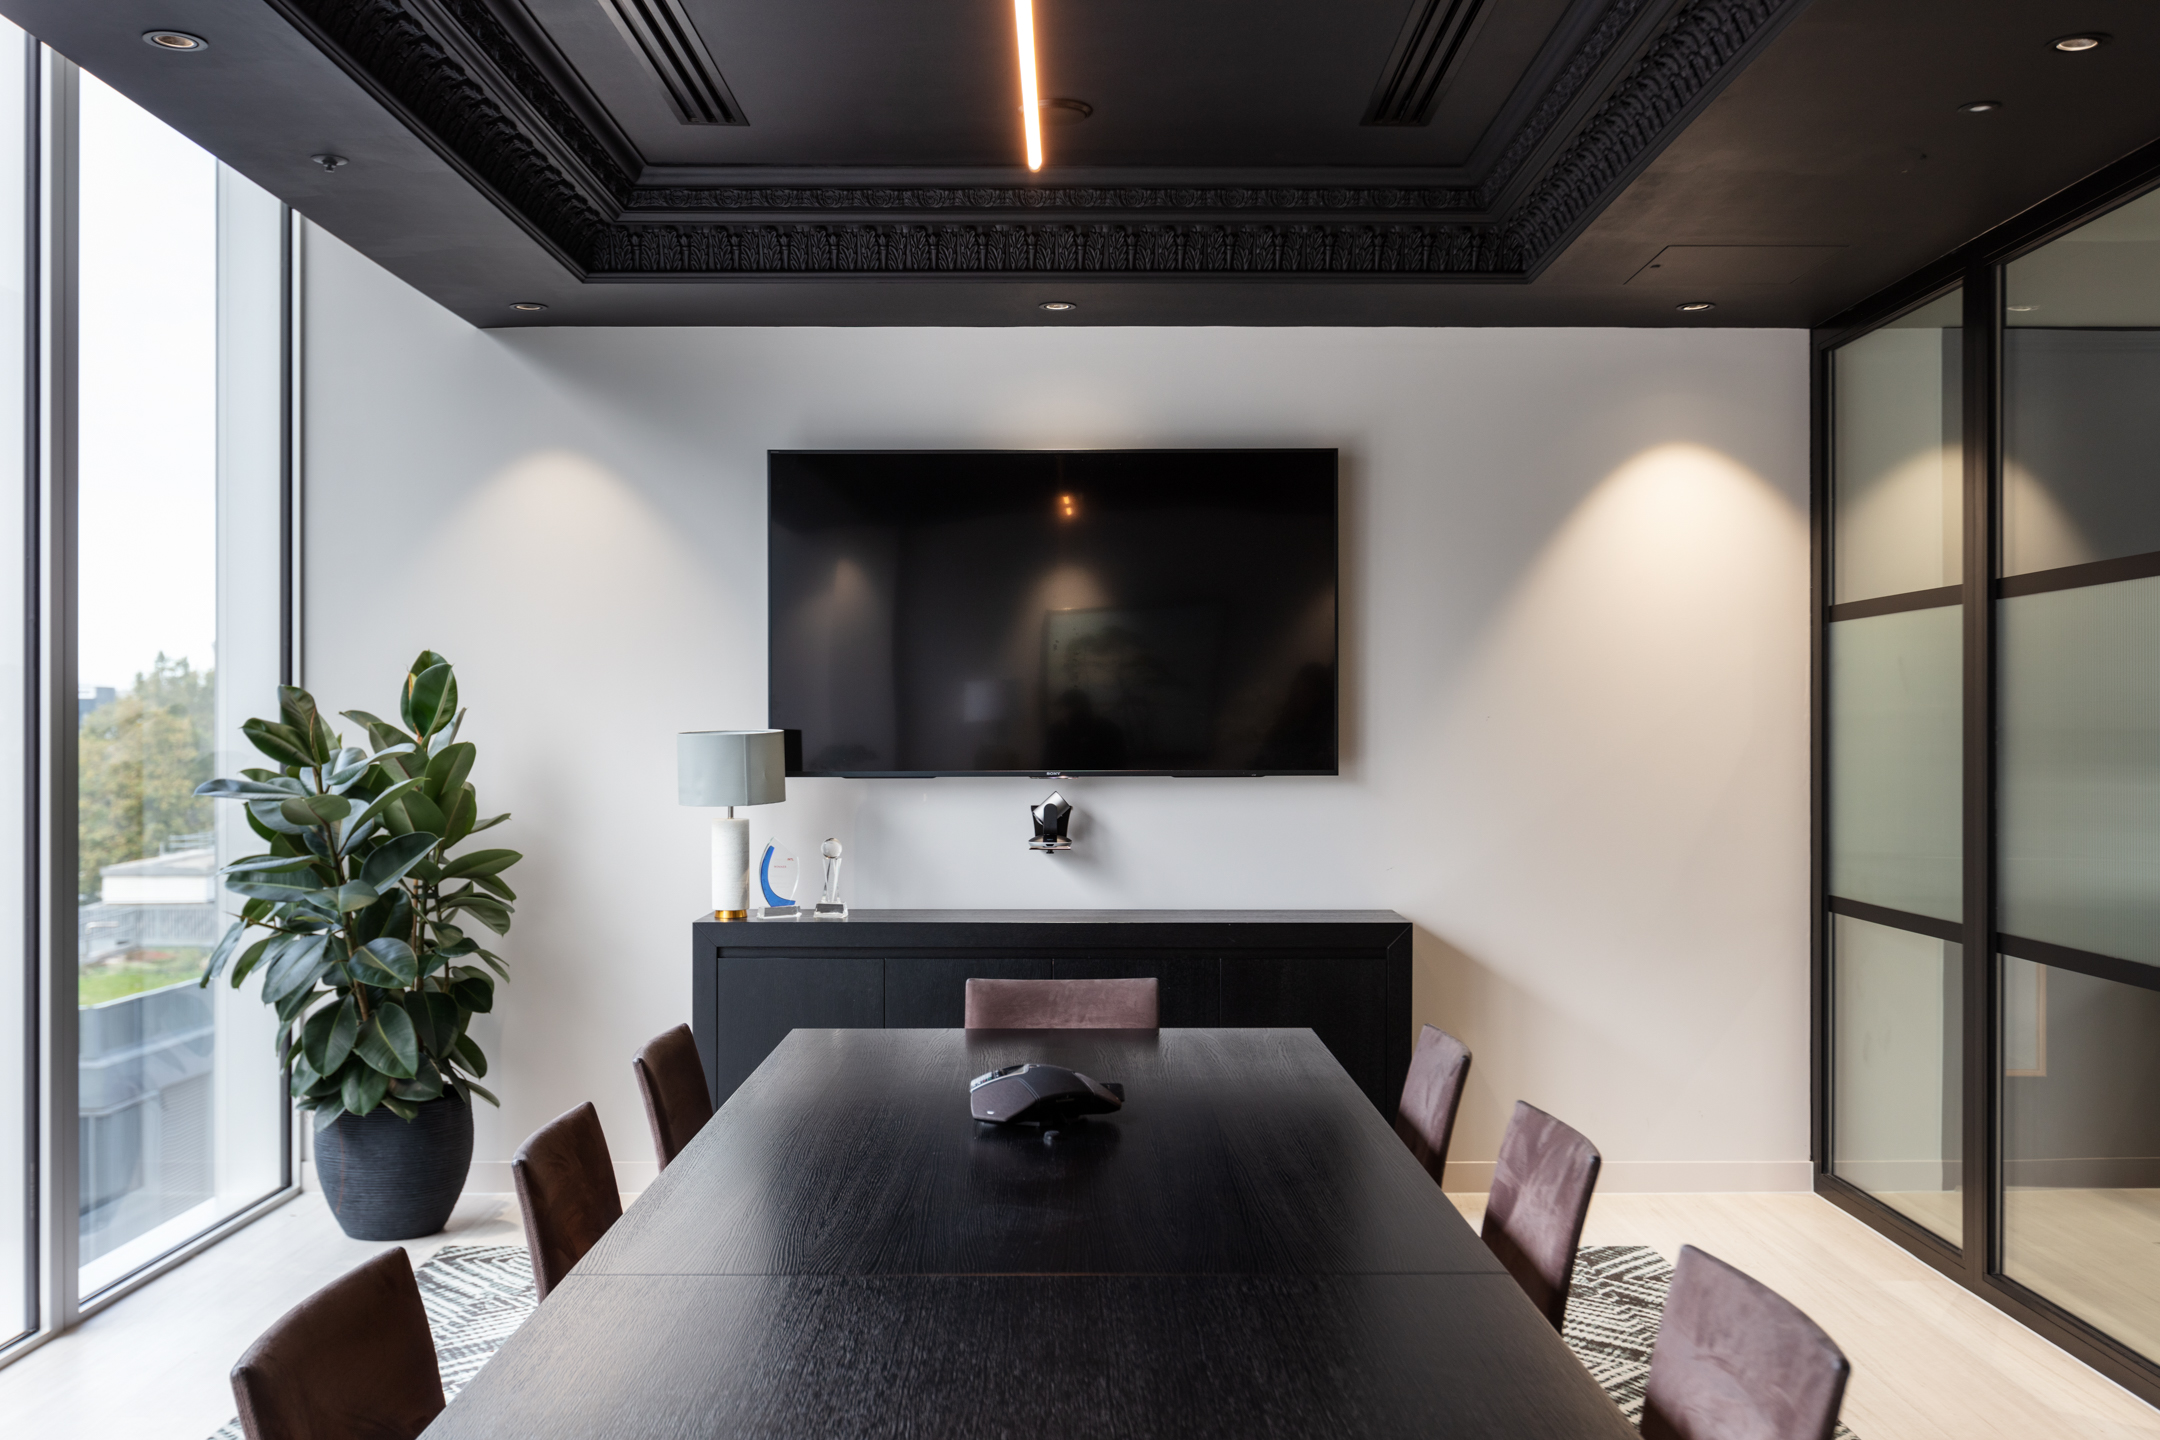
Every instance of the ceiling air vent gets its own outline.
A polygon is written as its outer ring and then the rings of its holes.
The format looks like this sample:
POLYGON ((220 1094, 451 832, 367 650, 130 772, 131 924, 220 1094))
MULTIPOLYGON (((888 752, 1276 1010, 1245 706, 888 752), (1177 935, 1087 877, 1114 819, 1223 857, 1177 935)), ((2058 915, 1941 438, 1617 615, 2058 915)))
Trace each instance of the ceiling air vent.
POLYGON ((659 83, 683 124, 735 125, 748 124, 680 0, 605 0, 610 15, 659 83))
POLYGON ((1393 49, 1362 123, 1374 126, 1423 126, 1430 122, 1439 95, 1460 64, 1484 10, 1484 0, 1413 0, 1404 28, 1393 49))

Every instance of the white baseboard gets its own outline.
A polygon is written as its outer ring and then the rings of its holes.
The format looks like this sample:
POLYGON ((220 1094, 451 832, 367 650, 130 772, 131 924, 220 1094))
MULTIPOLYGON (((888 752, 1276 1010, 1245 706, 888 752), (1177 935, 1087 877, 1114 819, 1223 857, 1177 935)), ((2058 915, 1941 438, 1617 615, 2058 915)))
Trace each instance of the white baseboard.
MULTIPOLYGON (((1607 1160, 1601 1168, 1597 1187, 1600 1193, 1688 1193, 1805 1192, 1812 1189, 1813 1167, 1809 1161, 1633 1162, 1607 1160)), ((1444 1190, 1461 1193, 1482 1193, 1490 1190, 1495 1162, 1451 1161, 1447 1166, 1444 1190)))
MULTIPOLYGON (((465 1187, 465 1194, 512 1194, 515 1189, 509 1162, 476 1162, 472 1164, 465 1187)), ((658 1164, 653 1161, 615 1161, 618 1189, 626 1196, 639 1194, 658 1177, 658 1164)), ((301 1165, 300 1189, 306 1192, 320 1191, 313 1159, 305 1159, 301 1165)))

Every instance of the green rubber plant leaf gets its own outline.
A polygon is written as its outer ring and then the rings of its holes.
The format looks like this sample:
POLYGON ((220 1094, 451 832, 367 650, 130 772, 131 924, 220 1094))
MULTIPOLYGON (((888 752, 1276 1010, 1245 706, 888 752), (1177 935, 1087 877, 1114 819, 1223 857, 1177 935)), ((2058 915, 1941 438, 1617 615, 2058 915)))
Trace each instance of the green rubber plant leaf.
POLYGON ((473 885, 504 901, 513 902, 517 899, 516 893, 500 876, 476 875, 471 877, 473 885))
POLYGON ((389 1089, 393 1097, 408 1104, 423 1103, 441 1098, 444 1090, 444 1077, 433 1061, 423 1056, 420 1060, 414 1078, 407 1080, 394 1080, 389 1089))
POLYGON ((494 1094, 473 1080, 463 1080, 460 1084, 460 1090, 478 1094, 492 1105, 500 1109, 500 1102, 494 1094))
POLYGON ((462 1019, 460 1007, 451 995, 431 990, 416 990, 406 994, 405 1003, 424 1051, 430 1055, 449 1057, 453 1052, 462 1019))
POLYGON ((241 726, 242 733, 260 752, 282 764, 306 767, 315 763, 304 738, 290 727, 251 718, 241 726))
POLYGON ((511 817, 510 813, 505 813, 479 821, 472 826, 468 834, 475 834, 508 821, 511 817))
POLYGON ((290 1026, 322 995, 311 985, 303 985, 275 1003, 274 1009, 280 1024, 290 1026))
POLYGON ((311 986, 330 962, 326 954, 327 937, 321 934, 299 936, 280 936, 266 955, 268 963, 263 982, 263 997, 266 1002, 278 1002, 311 986))
POLYGON ((461 786, 446 808, 446 827, 443 833, 443 847, 446 851, 466 838, 471 832, 477 816, 477 803, 474 788, 469 781, 461 786))
POLYGON ((523 858, 520 852, 506 849, 490 849, 470 852, 448 861, 443 868, 443 878, 447 880, 471 876, 493 876, 517 863, 523 858))
POLYGON ((407 777, 390 785, 368 802, 352 822, 354 829, 383 815, 405 794, 424 783, 424 777, 407 777))
POLYGON ((274 838, 278 836, 293 837, 301 835, 306 827, 295 824, 285 819, 282 812, 282 802, 277 800, 249 801, 247 808, 251 826, 266 838, 274 838))
POLYGON ((346 1113, 341 1096, 334 1101, 326 1099, 311 1107, 313 1131, 318 1135, 330 1128, 342 1114, 346 1113))
POLYGON ((208 958, 203 972, 198 983, 198 988, 206 988, 222 971, 242 937, 249 927, 245 920, 236 920, 226 931, 208 958))
POLYGON ((270 942, 276 936, 264 936, 242 953, 232 966, 230 984, 234 989, 238 989, 262 959, 270 942))
POLYGON ((335 893, 335 907, 340 914, 364 910, 378 901, 380 893, 362 881, 349 881, 335 893))
POLYGON ((389 989, 405 989, 417 983, 419 976, 418 959, 405 940, 386 936, 372 941, 356 954, 351 963, 355 977, 363 983, 389 989))
POLYGON ((353 811, 352 802, 341 796, 324 794, 290 798, 280 802, 280 813, 289 823, 300 827, 333 825, 346 819, 353 811))
POLYGON ((447 828, 447 820, 439 807, 419 789, 400 796, 398 803, 409 821, 408 830, 423 832, 440 837, 447 828))
POLYGON ((381 753, 415 745, 415 738, 391 725, 370 712, 355 709, 339 712, 342 716, 362 726, 369 735, 370 743, 381 753))
POLYGON ((305 1027, 302 1050, 308 1061, 319 1075, 335 1074, 351 1053, 357 1040, 359 1025, 357 1003, 348 995, 333 1005, 327 1005, 310 1016, 305 1027))
POLYGON ((511 926, 511 913, 508 906, 492 897, 469 890, 459 892, 443 905, 445 909, 453 908, 469 915, 499 935, 507 934, 511 926))
POLYGON ((354 1061, 347 1064, 342 1073, 342 1100, 344 1111, 357 1115, 368 1114, 379 1105, 387 1092, 390 1077, 364 1062, 364 1056, 356 1056, 354 1061))
MULTIPOLYGON (((417 1117, 417 1108, 412 1104, 398 1098, 393 1094, 386 1094, 382 1102, 384 1108, 408 1123, 417 1117)), ((392 1081, 393 1088, 400 1082, 392 1081)))
POLYGON ((451 721, 457 710, 457 689, 451 665, 433 652, 423 651, 408 675, 401 704, 401 714, 407 728, 418 739, 424 740, 451 721))
POLYGON ((266 875, 306 868, 313 864, 313 856, 287 856, 266 855, 247 858, 222 867, 220 873, 231 875, 257 874, 266 875))
POLYGON ((492 1010, 494 981, 486 972, 475 967, 456 967, 450 973, 452 977, 450 984, 451 994, 464 1009, 477 1013, 487 1013, 492 1010))
POLYGON ((410 1016, 402 1006, 387 1002, 380 1005, 360 1026, 354 1052, 371 1068, 390 1078, 409 1079, 415 1076, 419 1057, 418 1042, 410 1016))
POLYGON ((192 792, 198 797, 219 798, 269 797, 281 798, 308 793, 296 782, 276 783, 253 780, 235 780, 227 778, 216 778, 204 782, 192 792))
POLYGON ((469 1036, 459 1035, 455 1045, 456 1062, 473 1076, 484 1077, 488 1070, 487 1060, 477 1044, 469 1036))
POLYGON ((477 750, 470 742, 455 742, 431 757, 426 768, 427 792, 439 807, 447 809, 465 784, 477 750))
POLYGON ((414 865, 427 857, 438 841, 434 833, 416 832, 385 841, 368 856, 361 873, 361 880, 378 891, 383 891, 398 883, 414 865))
POLYGON ((312 696, 305 688, 280 684, 278 688, 280 719, 283 724, 297 734, 304 735, 309 732, 318 713, 318 708, 312 696))

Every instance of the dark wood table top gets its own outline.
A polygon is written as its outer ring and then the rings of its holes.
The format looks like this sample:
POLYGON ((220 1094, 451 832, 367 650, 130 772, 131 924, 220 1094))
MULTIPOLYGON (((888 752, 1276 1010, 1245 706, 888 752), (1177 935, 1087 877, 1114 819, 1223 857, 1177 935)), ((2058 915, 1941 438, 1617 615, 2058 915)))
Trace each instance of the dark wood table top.
POLYGON ((1013 1032, 795 1030, 427 1432, 431 1437, 477 1437, 1208 1436, 1629 1437, 1635 1433, 1310 1031, 1013 1032), (1054 1061, 1127 1086, 1124 1111, 1066 1127, 1052 1141, 971 1121, 965 1082, 985 1070, 1028 1059, 1054 1061))

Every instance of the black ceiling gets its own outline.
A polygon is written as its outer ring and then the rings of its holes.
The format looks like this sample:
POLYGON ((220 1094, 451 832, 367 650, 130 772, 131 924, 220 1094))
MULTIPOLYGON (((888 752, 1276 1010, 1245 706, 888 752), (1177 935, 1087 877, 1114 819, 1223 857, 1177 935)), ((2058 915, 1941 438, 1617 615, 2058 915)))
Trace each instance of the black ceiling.
POLYGON ((1087 118, 1045 127, 1048 163, 1038 176, 1023 168, 1008 0, 60 0, 0 0, 5 13, 423 291, 479 324, 1810 324, 2160 134, 2160 17, 2136 0, 1470 0, 1035 0, 1044 96, 1084 101, 1087 118), (139 36, 166 26, 210 39, 202 54, 160 53, 139 36), (2091 29, 2111 38, 2085 55, 2056 52, 2052 38, 2091 29), (308 158, 327 151, 351 162, 327 173, 308 158), (1699 297, 1719 308, 1690 316, 1673 307, 1699 297))

